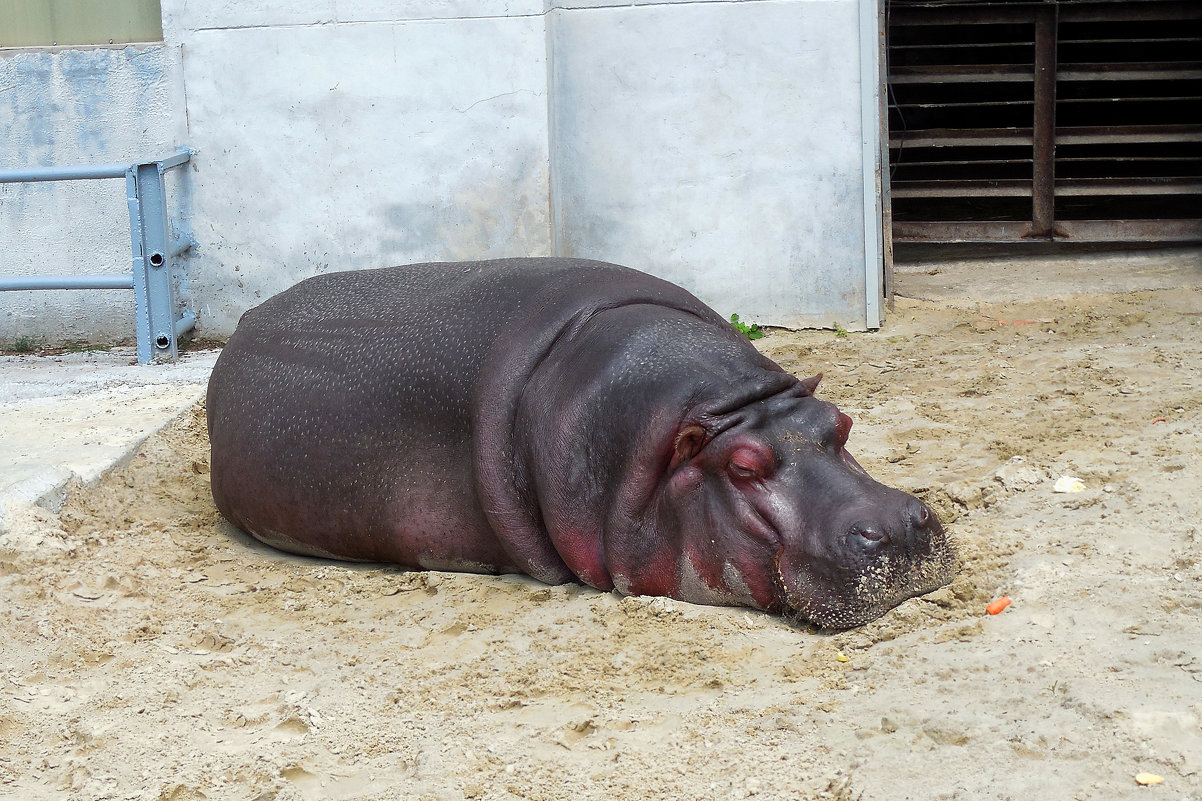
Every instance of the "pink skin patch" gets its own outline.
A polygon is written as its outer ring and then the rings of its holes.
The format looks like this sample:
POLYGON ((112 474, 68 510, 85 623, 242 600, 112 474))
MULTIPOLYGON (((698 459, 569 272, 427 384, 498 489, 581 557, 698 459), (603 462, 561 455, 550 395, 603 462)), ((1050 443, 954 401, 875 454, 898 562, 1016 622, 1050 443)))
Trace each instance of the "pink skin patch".
POLYGON ((598 545, 601 538, 589 532, 557 530, 554 537, 558 552, 563 555, 570 569, 586 584, 603 591, 608 591, 614 589, 614 584, 604 563, 598 545))

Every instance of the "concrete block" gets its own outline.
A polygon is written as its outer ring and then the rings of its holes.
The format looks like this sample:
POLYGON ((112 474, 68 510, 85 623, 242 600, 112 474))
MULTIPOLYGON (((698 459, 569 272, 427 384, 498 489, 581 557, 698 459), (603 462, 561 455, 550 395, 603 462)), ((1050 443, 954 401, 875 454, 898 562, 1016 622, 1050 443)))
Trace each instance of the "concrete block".
POLYGON ((191 140, 196 149, 195 210, 198 226, 193 287, 203 332, 217 336, 230 333, 242 311, 302 279, 323 271, 429 261, 550 253, 544 20, 538 16, 504 19, 438 20, 400 23, 202 31, 193 37, 185 62, 191 140))
POLYGON ((559 252, 642 267, 684 285, 723 313, 775 325, 865 327, 858 5, 852 0, 783 0, 779 2, 699 3, 557 11, 551 15, 552 169, 553 211, 559 252))

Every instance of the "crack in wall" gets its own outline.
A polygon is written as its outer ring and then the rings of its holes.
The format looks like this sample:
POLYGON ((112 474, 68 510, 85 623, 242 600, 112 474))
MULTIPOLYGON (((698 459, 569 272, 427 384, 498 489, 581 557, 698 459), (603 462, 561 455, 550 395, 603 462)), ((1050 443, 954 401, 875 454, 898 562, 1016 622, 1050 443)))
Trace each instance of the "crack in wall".
POLYGON ((554 5, 540 12, 449 16, 407 17, 344 20, 339 18, 314 20, 309 22, 248 24, 244 25, 182 27, 186 31, 201 32, 288 29, 436 22, 486 21, 491 20, 545 18, 557 12, 585 12, 624 9, 629 10, 694 6, 723 6, 797 2, 799 0, 681 0, 677 2, 666 0, 662 2, 635 3, 631 2, 584 6, 566 6, 554 5))

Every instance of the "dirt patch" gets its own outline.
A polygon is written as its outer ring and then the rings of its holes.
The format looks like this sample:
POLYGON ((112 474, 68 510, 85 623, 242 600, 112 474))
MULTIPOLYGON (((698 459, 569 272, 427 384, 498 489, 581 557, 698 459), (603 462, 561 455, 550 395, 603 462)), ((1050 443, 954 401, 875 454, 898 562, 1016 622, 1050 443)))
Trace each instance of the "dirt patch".
POLYGON ((791 371, 827 374, 820 391, 857 419, 849 447, 880 480, 921 494, 940 510, 958 544, 962 567, 954 584, 850 633, 817 633, 764 614, 542 585, 523 578, 421 573, 284 556, 251 541, 222 522, 210 503, 203 412, 188 413, 95 487, 74 492, 58 516, 34 509, 0 540, 0 794, 22 799, 659 799, 1143 798, 1202 799, 1202 488, 1198 475, 1202 446, 1202 292, 1186 289, 964 308, 903 299, 882 333, 842 336, 828 332, 774 333, 756 344, 791 371), (984 615, 984 605, 1003 592, 1015 603, 996 618, 984 615), (1067 474, 1082 479, 1084 491, 1057 494, 1053 483, 1067 474), (1164 777, 1151 791, 1133 779, 1143 771, 1164 777))

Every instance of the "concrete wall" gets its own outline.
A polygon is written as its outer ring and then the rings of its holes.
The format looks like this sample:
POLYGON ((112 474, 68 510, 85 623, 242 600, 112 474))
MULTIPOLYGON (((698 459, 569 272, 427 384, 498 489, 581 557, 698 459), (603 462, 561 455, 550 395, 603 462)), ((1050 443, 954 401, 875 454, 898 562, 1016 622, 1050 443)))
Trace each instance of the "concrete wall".
MULTIPOLYGON (((779 324, 864 325, 864 271, 857 0, 781 0, 645 2, 619 7, 578 0, 314 0, 285 4, 255 1, 205 3, 163 0, 165 46, 0 54, 0 104, 0 168, 142 159, 186 143, 197 151, 171 201, 200 245, 187 258, 189 296, 205 336, 227 335, 244 309, 305 277, 325 271, 433 260, 561 253, 611 260, 651 270, 685 285, 724 313, 779 324)), ((128 222, 119 182, 0 188, 0 274, 128 270, 128 222), (62 219, 88 217, 86 232, 62 236, 62 219), (54 266, 37 263, 51 246, 64 251, 54 266)), ((132 332, 128 293, 0 293, 0 343, 30 332, 54 340, 96 332, 103 338, 132 332)))
POLYGON ((857 3, 853 0, 754 2, 700 2, 623 7, 579 0, 551 20, 554 215, 560 252, 644 266, 687 287, 724 314, 786 326, 865 325, 860 95, 857 3))
MULTIPOLYGON (((0 169, 79 164, 133 162, 167 156, 186 139, 179 46, 159 45, 149 47, 0 51, 0 169)), ((130 236, 124 180, 111 180, 32 184, 0 184, 0 275, 128 273, 131 269, 130 236)), ((0 292, 0 347, 23 335, 56 342, 75 340, 104 342, 133 336, 132 292, 126 291, 85 291, 0 292)), ((186 214, 189 199, 178 191, 172 191, 172 205, 186 214)), ((176 190, 180 182, 173 175, 167 185, 176 190)))
POLYGON ((501 3, 410 4, 430 15, 456 13, 468 18, 377 19, 399 3, 339 3, 338 25, 322 24, 329 10, 311 17, 269 15, 252 5, 176 19, 189 30, 184 59, 190 142, 197 150, 194 212, 200 241, 192 283, 204 327, 216 333, 228 333, 243 310, 304 278, 328 270, 375 267, 423 261, 550 254, 544 16, 495 16, 501 3))

